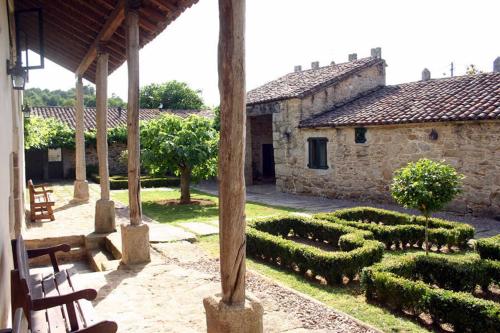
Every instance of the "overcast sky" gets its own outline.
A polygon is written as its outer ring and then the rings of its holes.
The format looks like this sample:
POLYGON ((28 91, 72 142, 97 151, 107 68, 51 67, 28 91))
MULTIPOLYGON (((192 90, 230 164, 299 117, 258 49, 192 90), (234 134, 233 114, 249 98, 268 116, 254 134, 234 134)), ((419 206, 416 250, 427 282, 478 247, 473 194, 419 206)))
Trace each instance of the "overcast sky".
MULTIPOLYGON (((246 35, 247 77, 247 86, 249 90, 292 71, 295 64, 309 69, 311 61, 320 61, 320 65, 328 65, 333 59, 336 63, 345 62, 349 53, 358 53, 358 58, 368 56, 371 48, 381 46, 382 56, 387 62, 387 83, 392 84, 420 80, 422 68, 427 67, 435 78, 450 75, 450 63, 454 62, 456 74, 461 75, 469 64, 474 64, 481 70, 491 72, 494 59, 500 55, 500 0, 453 1, 435 0, 402 1, 398 0, 247 0, 247 31, 246 35)), ((198 4, 189 9, 140 52, 140 86, 172 80, 186 81, 193 89, 201 89, 206 105, 217 105, 219 100, 217 81, 218 0, 199 0, 198 4)), ((46 69, 30 71, 30 81, 26 88, 35 87, 54 89, 67 89, 74 86, 74 74, 47 60, 46 69)), ((127 65, 123 65, 109 77, 109 94, 115 93, 127 100, 127 65)))

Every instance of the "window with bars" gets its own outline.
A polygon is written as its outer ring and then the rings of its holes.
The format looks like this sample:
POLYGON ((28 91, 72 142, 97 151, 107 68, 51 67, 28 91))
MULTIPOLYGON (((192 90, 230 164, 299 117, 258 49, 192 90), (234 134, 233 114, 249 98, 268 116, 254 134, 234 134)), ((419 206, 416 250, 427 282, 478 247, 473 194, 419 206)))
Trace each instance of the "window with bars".
POLYGON ((328 138, 309 138, 308 140, 309 160, 308 167, 312 169, 328 169, 327 158, 327 146, 328 138))
POLYGON ((364 143, 367 141, 366 136, 367 129, 362 127, 358 127, 360 128, 355 128, 355 143, 364 143))

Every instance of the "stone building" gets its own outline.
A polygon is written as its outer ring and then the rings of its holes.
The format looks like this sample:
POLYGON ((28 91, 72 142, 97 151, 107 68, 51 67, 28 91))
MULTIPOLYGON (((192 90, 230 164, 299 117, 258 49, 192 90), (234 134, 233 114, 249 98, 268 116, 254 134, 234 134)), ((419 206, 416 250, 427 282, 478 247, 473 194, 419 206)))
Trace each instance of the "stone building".
MULTIPOLYGON (((54 149, 33 149, 26 151, 26 175, 27 179, 42 180, 70 178, 75 178, 75 150, 68 148, 58 148, 54 149)), ((54 118, 66 124, 74 131, 76 123, 74 107, 31 107, 31 115, 43 118, 54 118)), ((110 174, 125 174, 127 170, 127 166, 120 158, 121 153, 127 149, 127 144, 123 142, 110 142, 108 149, 108 166, 110 174)), ((140 121, 147 121, 156 118, 165 113, 175 114, 184 117, 194 114, 209 118, 213 118, 213 111, 209 110, 184 110, 140 109, 139 115, 140 121)), ((127 125, 127 110, 120 108, 108 108, 108 128, 114 128, 127 125)), ((85 158, 88 170, 97 169, 98 162, 97 151, 95 144, 88 144, 86 147, 85 158)), ((95 131, 96 127, 96 109, 91 107, 84 108, 85 131, 95 131)))
POLYGON ((385 84, 385 63, 378 48, 372 50, 372 57, 357 60, 355 54, 349 56, 349 62, 321 67, 314 61, 311 69, 303 70, 297 65, 295 71, 253 90, 248 93, 247 112, 248 119, 246 157, 246 183, 274 180, 281 191, 339 198, 349 198, 384 202, 391 201, 389 187, 394 171, 409 162, 425 157, 435 160, 443 160, 455 167, 466 176, 463 183, 464 193, 450 205, 449 209, 477 214, 500 214, 500 76, 496 59, 493 73, 489 73, 431 80, 429 70, 424 70, 421 81, 389 86, 385 84))

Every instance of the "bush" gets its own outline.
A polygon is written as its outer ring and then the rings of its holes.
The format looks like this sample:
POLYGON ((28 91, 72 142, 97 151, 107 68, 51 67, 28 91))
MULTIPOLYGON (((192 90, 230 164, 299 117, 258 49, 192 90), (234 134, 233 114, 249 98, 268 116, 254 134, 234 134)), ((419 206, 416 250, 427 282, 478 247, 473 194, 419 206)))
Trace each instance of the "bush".
POLYGON ((486 259, 500 260, 500 234, 489 238, 486 238, 477 240, 475 247, 481 258, 486 259))
POLYGON ((374 241, 371 233, 346 226, 332 224, 328 222, 291 215, 284 215, 271 218, 261 219, 250 223, 247 229, 247 250, 248 254, 258 258, 263 258, 274 261, 284 267, 292 268, 304 273, 309 269, 313 275, 319 275, 323 277, 330 283, 341 283, 344 276, 352 280, 363 268, 381 260, 383 253, 383 246, 380 242, 374 241), (292 239, 285 239, 289 236, 323 244, 327 243, 332 246, 339 249, 339 251, 326 251, 317 247, 296 242, 292 239))
POLYGON ((398 258, 363 269, 361 280, 367 299, 376 300, 392 308, 410 311, 416 316, 423 312, 430 314, 435 323, 448 323, 453 325, 455 332, 500 332, 500 305, 494 302, 477 298, 462 290, 473 291, 478 284, 484 288, 491 282, 498 282, 500 267, 496 261, 482 260, 476 257, 459 256, 455 257, 432 254, 428 256, 421 255, 398 258))
MULTIPOLYGON (((179 177, 159 177, 141 176, 141 187, 144 188, 167 187, 178 187, 180 183, 179 177)), ((126 176, 110 176, 110 190, 128 189, 128 180, 126 176)), ((96 174, 92 174, 90 178, 95 182, 98 183, 100 182, 100 177, 96 174)))
MULTIPOLYGON (((357 207, 339 210, 331 213, 322 213, 314 215, 314 218, 325 220, 339 224, 354 227, 372 232, 375 239, 384 243, 388 250, 394 244, 396 248, 416 245, 421 246, 425 239, 425 218, 420 216, 414 216, 407 214, 392 211, 369 207, 357 207)), ((467 241, 474 237, 474 228, 464 223, 453 222, 435 218, 429 218, 429 242, 440 248, 446 244, 449 248, 456 246, 463 248, 467 246, 467 241)))

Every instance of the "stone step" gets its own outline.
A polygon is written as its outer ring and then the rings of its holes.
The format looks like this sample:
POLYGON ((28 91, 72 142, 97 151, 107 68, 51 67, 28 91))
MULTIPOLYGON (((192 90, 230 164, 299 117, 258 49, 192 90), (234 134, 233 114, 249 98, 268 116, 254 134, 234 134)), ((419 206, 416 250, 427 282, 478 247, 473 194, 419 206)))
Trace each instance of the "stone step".
POLYGON ((87 235, 86 235, 84 240, 86 249, 90 251, 90 250, 94 250, 104 248, 105 244, 105 238, 110 234, 104 233, 106 234, 96 233, 91 233, 87 235))
POLYGON ((73 236, 49 237, 41 239, 25 239, 25 244, 28 249, 41 248, 55 246, 61 244, 67 244, 73 247, 80 247, 84 246, 85 242, 85 237, 82 235, 71 235, 73 236))
MULTIPOLYGON (((78 246, 76 247, 72 247, 69 252, 57 252, 56 255, 57 261, 59 264, 85 260, 87 259, 87 254, 86 249, 82 246, 78 246)), ((29 259, 30 266, 46 266, 51 265, 50 257, 47 255, 29 259)))
POLYGON ((95 249, 93 250, 89 250, 88 253, 89 264, 92 269, 97 272, 103 271, 111 269, 112 265, 108 263, 115 261, 116 261, 108 251, 103 249, 95 249))
POLYGON ((121 237, 121 233, 117 232, 107 235, 104 242, 105 246, 105 247, 112 255, 114 259, 120 260, 122 257, 122 248, 121 237))

